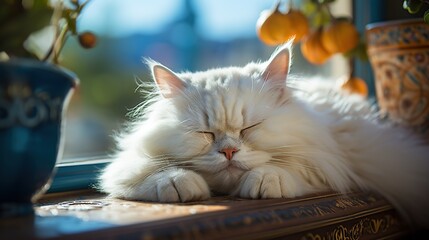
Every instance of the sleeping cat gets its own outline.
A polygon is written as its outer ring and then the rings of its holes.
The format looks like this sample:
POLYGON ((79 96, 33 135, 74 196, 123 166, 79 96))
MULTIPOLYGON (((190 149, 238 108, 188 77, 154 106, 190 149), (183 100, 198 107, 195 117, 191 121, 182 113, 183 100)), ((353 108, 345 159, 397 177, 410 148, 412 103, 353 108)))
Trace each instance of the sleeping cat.
POLYGON ((288 75, 291 57, 290 44, 286 44, 276 50, 268 61, 261 63, 250 63, 243 67, 229 67, 193 73, 186 72, 177 74, 159 63, 148 61, 157 90, 153 97, 135 112, 135 121, 118 139, 119 150, 114 161, 104 169, 100 177, 100 189, 113 197, 136 200, 167 202, 182 202, 208 199, 213 192, 247 198, 290 198, 331 189, 343 193, 356 188, 375 190, 383 194, 403 213, 419 224, 429 227, 429 147, 406 130, 377 120, 377 114, 369 103, 359 96, 345 94, 325 82, 294 79, 288 75))

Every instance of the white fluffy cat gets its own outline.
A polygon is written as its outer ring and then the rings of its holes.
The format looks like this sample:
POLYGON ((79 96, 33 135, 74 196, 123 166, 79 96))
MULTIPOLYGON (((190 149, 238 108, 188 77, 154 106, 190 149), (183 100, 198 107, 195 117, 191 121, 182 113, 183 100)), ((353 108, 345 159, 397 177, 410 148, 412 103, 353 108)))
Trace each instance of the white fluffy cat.
POLYGON ((330 189, 344 193, 355 188, 371 189, 381 193, 396 205, 398 209, 419 224, 429 226, 429 147, 406 130, 376 121, 376 113, 366 101, 360 97, 347 95, 336 89, 316 81, 292 81, 288 75, 290 64, 290 43, 276 50, 267 62, 249 64, 243 67, 231 67, 192 73, 188 72, 177 74, 157 62, 148 61, 158 92, 145 106, 137 109, 137 120, 118 140, 119 150, 115 159, 103 172, 100 178, 100 189, 114 197, 136 200, 168 202, 181 202, 206 199, 214 192, 248 198, 289 198, 330 189))

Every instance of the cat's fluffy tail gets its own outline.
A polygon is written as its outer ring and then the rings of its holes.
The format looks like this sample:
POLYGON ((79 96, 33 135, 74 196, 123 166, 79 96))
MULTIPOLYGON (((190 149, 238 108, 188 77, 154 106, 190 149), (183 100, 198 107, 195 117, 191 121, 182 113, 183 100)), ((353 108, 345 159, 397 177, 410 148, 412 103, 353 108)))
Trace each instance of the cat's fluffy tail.
POLYGON ((354 141, 344 139, 343 143, 348 149, 349 156, 353 161, 354 168, 361 181, 367 187, 375 190, 385 195, 397 208, 409 220, 414 224, 429 228, 429 145, 425 144, 406 130, 398 128, 380 126, 367 122, 362 126, 354 126, 354 141))

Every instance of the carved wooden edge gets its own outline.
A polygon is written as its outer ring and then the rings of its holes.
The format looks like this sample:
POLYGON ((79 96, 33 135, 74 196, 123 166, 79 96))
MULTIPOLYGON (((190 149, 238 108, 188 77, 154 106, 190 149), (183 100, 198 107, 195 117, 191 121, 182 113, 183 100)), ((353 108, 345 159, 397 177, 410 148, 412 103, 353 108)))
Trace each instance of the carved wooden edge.
POLYGON ((140 223, 88 232, 71 236, 62 236, 61 239, 90 239, 96 236, 100 239, 126 239, 130 238, 150 240, 157 239, 264 239, 280 238, 287 235, 287 239, 314 240, 346 239, 351 240, 357 239, 392 238, 402 236, 408 232, 408 228, 402 221, 399 215, 387 201, 379 195, 371 193, 355 193, 346 195, 333 194, 323 197, 316 197, 304 198, 299 201, 284 202, 274 201, 259 205, 255 205, 253 201, 249 208, 245 207, 247 201, 243 201, 243 206, 220 212, 213 212, 146 223, 140 223))

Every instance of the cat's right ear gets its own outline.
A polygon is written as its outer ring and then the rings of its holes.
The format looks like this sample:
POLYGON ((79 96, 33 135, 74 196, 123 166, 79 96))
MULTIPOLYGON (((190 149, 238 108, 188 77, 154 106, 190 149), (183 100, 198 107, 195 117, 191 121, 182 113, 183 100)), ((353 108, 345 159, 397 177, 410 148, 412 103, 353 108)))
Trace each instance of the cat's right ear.
POLYGON ((266 62, 266 66, 262 74, 262 78, 266 81, 270 81, 280 85, 284 85, 284 83, 287 79, 290 67, 291 57, 291 53, 292 39, 289 42, 279 47, 272 55, 270 59, 266 62))
POLYGON ((154 62, 150 62, 149 64, 152 74, 152 76, 155 82, 159 89, 162 96, 166 98, 170 98, 176 95, 182 91, 184 89, 185 85, 184 81, 179 78, 174 72, 161 64, 154 62))

